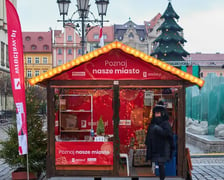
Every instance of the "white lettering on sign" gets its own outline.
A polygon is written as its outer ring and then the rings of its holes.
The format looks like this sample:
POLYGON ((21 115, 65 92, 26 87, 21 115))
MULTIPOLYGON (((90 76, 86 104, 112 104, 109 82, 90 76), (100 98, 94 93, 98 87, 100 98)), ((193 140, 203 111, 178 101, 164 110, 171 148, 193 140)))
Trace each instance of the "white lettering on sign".
POLYGON ((90 154, 90 151, 86 150, 76 150, 75 153, 78 154, 90 154))
POLYGON ((124 68, 120 69, 115 69, 115 74, 139 74, 140 72, 140 70, 138 69, 133 68, 131 69, 127 69, 124 68))
POLYGON ((87 158, 87 161, 92 161, 96 162, 97 159, 95 158, 87 158))
POLYGON ((113 74, 113 69, 93 69, 93 74, 113 74))
POLYGON ((159 77, 163 74, 159 73, 148 73, 148 76, 159 76, 159 77))
POLYGON ((18 57, 19 59, 18 55, 19 53, 17 47, 17 32, 16 30, 12 30, 11 36, 12 42, 12 47, 13 59, 14 65, 13 63, 14 68, 13 66, 15 74, 19 74, 19 61, 18 57))
POLYGON ((67 150, 59 150, 59 154, 63 154, 64 155, 69 154, 74 155, 75 153, 72 149, 71 151, 67 150))
POLYGON ((131 126, 131 120, 120 120, 119 125, 124 126, 131 126))
POLYGON ((105 60, 104 65, 106 66, 103 68, 98 68, 92 69, 92 74, 95 75, 93 74, 104 75, 114 75, 112 74, 119 75, 125 75, 136 74, 140 74, 140 69, 136 68, 126 68, 128 67, 128 63, 127 60, 119 61, 113 61, 105 60))
POLYGON ((105 62, 105 66, 115 67, 120 66, 122 66, 126 68, 127 66, 127 61, 110 61, 106 60, 105 62))
POLYGON ((78 72, 72 72, 72 76, 86 76, 86 72, 82 71, 78 72))

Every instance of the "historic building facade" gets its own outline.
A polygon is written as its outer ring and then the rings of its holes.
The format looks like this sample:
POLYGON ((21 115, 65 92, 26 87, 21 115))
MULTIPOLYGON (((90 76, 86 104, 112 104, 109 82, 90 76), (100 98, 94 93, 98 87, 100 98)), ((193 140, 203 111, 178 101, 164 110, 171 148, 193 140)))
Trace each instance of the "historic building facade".
POLYGON ((124 24, 115 24, 114 27, 114 39, 130 46, 143 52, 148 54, 149 50, 147 33, 144 25, 138 25, 134 23, 130 18, 129 21, 124 24))
POLYGON ((214 73, 218 76, 224 76, 224 54, 222 53, 203 53, 197 52, 199 53, 191 53, 186 59, 190 65, 199 65, 200 67, 200 78, 205 78, 208 74, 209 73, 214 73))
POLYGON ((53 67, 63 64, 72 60, 76 58, 77 57, 82 55, 81 45, 80 43, 81 39, 74 29, 74 28, 67 26, 64 28, 64 32, 63 32, 60 30, 54 30, 53 33, 52 51, 53 53, 53 67))
POLYGON ((46 72, 51 69, 52 69, 52 31, 47 31, 49 32, 22 32, 23 40, 24 63, 24 75, 25 79, 40 75, 42 73, 46 72))
MULTIPOLYGON (((101 27, 98 26, 94 27, 87 32, 86 43, 87 41, 87 51, 90 52, 100 47, 99 45, 100 39, 99 40, 100 32, 100 28, 101 27)), ((104 26, 102 30, 102 33, 104 41, 104 45, 110 43, 114 41, 114 26, 104 26)))
POLYGON ((115 24, 114 27, 114 39, 130 46, 143 52, 147 54, 149 54, 153 51, 154 47, 153 42, 159 35, 161 33, 157 31, 157 29, 161 24, 164 20, 160 19, 161 15, 159 12, 152 20, 148 21, 144 21, 144 24, 140 25, 135 24, 130 18, 129 21, 124 24, 115 24))
MULTIPOLYGON (((5 110, 12 110, 13 108, 13 100, 12 96, 10 79, 9 68, 8 48, 8 39, 7 26, 6 7, 5 0, 0 0, 0 111, 5 110)), ((17 0, 11 0, 15 7, 17 7, 17 0)))

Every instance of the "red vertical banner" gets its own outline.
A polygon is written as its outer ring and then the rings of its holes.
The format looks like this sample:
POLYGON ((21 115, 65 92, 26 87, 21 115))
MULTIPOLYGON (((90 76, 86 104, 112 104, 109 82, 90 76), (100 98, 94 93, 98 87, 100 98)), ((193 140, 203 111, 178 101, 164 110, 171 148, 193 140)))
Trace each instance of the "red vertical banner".
POLYGON ((12 89, 14 100, 16 107, 16 115, 17 127, 18 135, 19 149, 19 153, 20 155, 27 154, 28 150, 27 139, 27 135, 26 112, 25 95, 24 74, 23 50, 22 36, 21 27, 18 15, 16 10, 13 4, 8 0, 6 0, 7 25, 8 29, 8 45, 9 61, 10 73, 12 89))

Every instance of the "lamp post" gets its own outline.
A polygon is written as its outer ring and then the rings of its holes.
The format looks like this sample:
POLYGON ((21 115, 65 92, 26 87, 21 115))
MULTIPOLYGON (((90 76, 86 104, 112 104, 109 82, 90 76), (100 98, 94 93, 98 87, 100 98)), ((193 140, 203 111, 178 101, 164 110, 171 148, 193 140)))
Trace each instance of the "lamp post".
POLYGON ((96 0, 96 2, 99 14, 101 16, 101 20, 99 22, 97 19, 91 20, 88 19, 89 12, 94 16, 93 13, 89 10, 90 8, 89 0, 77 0, 77 12, 76 10, 72 15, 71 19, 66 20, 65 18, 68 14, 69 4, 72 2, 69 0, 57 0, 59 11, 63 18, 62 20, 57 20, 63 22, 63 27, 68 26, 69 26, 77 30, 76 28, 79 26, 73 24, 76 22, 81 22, 81 39, 82 55, 84 55, 85 49, 85 22, 93 22, 91 23, 101 22, 101 26, 103 26, 103 15, 106 15, 107 7, 109 3, 109 0, 96 0), (78 12, 80 20, 74 20, 72 19, 75 13, 78 12))
POLYGON ((103 16, 105 15, 106 16, 107 9, 109 2, 109 0, 96 0, 95 3, 96 3, 99 15, 100 17, 101 15, 101 26, 103 29, 103 16))

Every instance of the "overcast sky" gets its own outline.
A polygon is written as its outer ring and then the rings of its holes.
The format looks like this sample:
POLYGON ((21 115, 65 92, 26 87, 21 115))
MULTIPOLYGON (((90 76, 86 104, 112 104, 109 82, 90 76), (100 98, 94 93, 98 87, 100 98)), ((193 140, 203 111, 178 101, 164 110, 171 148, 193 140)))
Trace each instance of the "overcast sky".
MULTIPOLYGON (((185 44, 184 49, 191 53, 197 52, 208 53, 215 53, 217 52, 224 53, 224 0, 172 0, 171 3, 176 12, 180 17, 177 23, 184 29, 184 36, 187 41, 185 44)), ((110 21, 103 25, 123 24, 127 22, 130 17, 133 22, 137 24, 142 25, 145 20, 149 21, 156 15, 159 13, 163 14, 168 4, 168 0, 110 0, 110 3, 108 7, 107 16, 103 18, 110 21)), ((58 6, 56 2, 58 0, 17 0, 17 8, 19 15, 22 28, 22 31, 48 31, 50 26, 53 29, 62 29, 62 24, 57 22, 57 20, 62 18, 59 15, 58 6)), ((90 0, 91 5, 90 10, 94 13, 95 17, 99 19, 95 2, 95 0, 90 0)), ((72 2, 69 10, 70 14, 76 10, 75 4, 76 0, 71 0, 72 2)))

